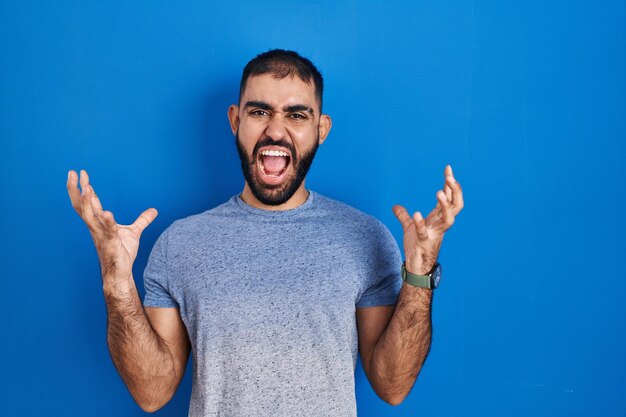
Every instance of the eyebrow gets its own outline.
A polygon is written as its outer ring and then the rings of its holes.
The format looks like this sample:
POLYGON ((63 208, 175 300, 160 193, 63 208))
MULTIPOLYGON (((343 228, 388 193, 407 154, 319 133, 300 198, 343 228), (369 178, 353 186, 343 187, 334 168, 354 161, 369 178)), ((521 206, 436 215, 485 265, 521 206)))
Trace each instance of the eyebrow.
MULTIPOLYGON (((314 114, 314 110, 309 106, 301 104, 292 105, 283 107, 283 111, 288 112, 296 112, 303 111, 308 113, 312 115, 314 114)), ((274 110, 274 107, 267 103, 262 101, 256 101, 252 100, 245 103, 244 108, 255 107, 265 110, 272 111, 274 110)))
POLYGON ((298 104, 297 105, 285 106, 282 111, 289 112, 298 112, 302 111, 307 112, 312 115, 314 114, 314 113, 313 109, 309 106, 298 104))

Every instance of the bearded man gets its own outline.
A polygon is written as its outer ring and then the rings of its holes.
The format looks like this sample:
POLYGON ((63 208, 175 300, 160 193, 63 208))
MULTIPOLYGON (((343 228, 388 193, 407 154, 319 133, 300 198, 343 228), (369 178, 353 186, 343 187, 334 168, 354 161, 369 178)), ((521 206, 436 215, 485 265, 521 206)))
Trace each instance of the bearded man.
POLYGON ((350 206, 305 188, 305 179, 319 145, 326 140, 332 125, 330 116, 322 113, 323 78, 313 63, 292 51, 272 50, 254 57, 243 70, 238 104, 229 106, 228 116, 245 177, 244 191, 215 208, 174 222, 161 234, 152 250, 144 275, 145 297, 141 303, 131 273, 142 232, 157 216, 156 209, 148 209, 130 226, 117 225, 111 212, 103 209, 85 171, 69 173, 67 187, 73 206, 88 226, 99 255, 108 315, 108 345, 115 365, 136 402, 149 413, 163 407, 174 394, 182 378, 191 352, 193 357, 193 379, 189 416, 356 416, 354 376, 358 353, 371 385, 380 398, 396 406, 409 394, 430 348, 432 290, 437 287, 441 270, 437 260, 442 237, 464 205, 461 188, 447 165, 444 188, 437 193, 438 204, 425 219, 418 211, 412 216, 400 205, 392 207, 404 230, 405 263, 395 240, 383 222, 350 206))

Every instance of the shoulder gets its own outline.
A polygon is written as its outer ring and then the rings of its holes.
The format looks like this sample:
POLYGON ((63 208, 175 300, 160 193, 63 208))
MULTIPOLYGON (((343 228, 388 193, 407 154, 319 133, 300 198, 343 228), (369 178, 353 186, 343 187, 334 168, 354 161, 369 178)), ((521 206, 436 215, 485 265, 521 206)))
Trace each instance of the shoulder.
POLYGON ((171 239, 177 237, 192 235, 197 235, 210 229, 216 227, 220 224, 227 224, 232 215, 233 210, 232 206, 234 198, 230 198, 229 200, 213 208, 207 210, 203 212, 194 214, 175 220, 164 230, 163 234, 168 235, 171 239))
POLYGON ((326 230, 330 237, 327 241, 343 243, 345 247, 349 247, 353 250, 359 251, 366 260, 375 260, 381 257, 397 263, 400 258, 400 250, 396 239, 384 223, 372 215, 341 201, 317 194, 315 198, 319 198, 319 207, 324 219, 321 223, 328 223, 326 230))
POLYGON ((354 228, 370 233, 374 232, 386 237, 391 235, 385 224, 375 217, 363 211, 344 202, 316 193, 317 206, 321 213, 331 218, 339 224, 354 228))

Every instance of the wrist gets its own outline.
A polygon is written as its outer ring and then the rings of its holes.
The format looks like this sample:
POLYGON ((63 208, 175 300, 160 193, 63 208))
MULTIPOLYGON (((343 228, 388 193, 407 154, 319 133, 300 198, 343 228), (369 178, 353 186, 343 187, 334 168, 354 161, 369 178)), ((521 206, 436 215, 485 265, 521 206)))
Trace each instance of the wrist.
POLYGON ((108 277, 103 276, 103 291, 106 296, 110 296, 121 297, 129 295, 136 291, 134 280, 132 275, 125 277, 112 276, 107 278, 108 277))
MULTIPOLYGON (((411 272, 406 261, 402 263, 401 275, 403 280, 412 286, 430 289, 434 289, 438 287, 441 276, 441 266, 439 263, 435 262, 431 269, 426 272, 419 273, 411 272)), ((425 271, 424 265, 411 265, 417 271, 425 271)))
POLYGON ((437 261, 427 262, 412 262, 408 260, 405 263, 407 271, 413 274, 420 275, 428 275, 432 270, 436 262, 437 261))

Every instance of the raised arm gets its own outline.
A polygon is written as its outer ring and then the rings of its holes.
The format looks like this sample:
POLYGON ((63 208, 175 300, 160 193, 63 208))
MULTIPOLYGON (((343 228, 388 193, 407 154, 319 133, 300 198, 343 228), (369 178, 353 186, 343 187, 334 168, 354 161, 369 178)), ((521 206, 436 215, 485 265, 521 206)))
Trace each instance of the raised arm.
POLYGON ((80 182, 82 192, 78 189, 79 175, 71 170, 68 175, 67 188, 73 207, 89 228, 100 262, 104 295, 108 313, 107 332, 108 345, 114 364, 136 402, 144 410, 150 412, 156 411, 168 402, 175 392, 183 376, 190 349, 189 338, 177 308, 144 308, 139 298, 132 274, 132 267, 137 255, 141 233, 157 217, 157 211, 152 208, 143 212, 133 224, 127 226, 117 224, 111 212, 103 210, 97 195, 89 183, 89 177, 85 171, 81 171, 80 182))
MULTIPOLYGON (((360 335, 359 340, 364 369, 377 394, 383 399, 393 405, 399 405, 410 392, 422 367, 430 349, 432 333, 431 311, 432 299, 432 289, 415 287, 404 282, 395 308, 383 307, 356 310, 360 335)), ((417 212, 411 217, 406 209, 398 204, 392 210, 402 225, 404 233, 403 243, 407 271, 420 275, 425 275, 432 269, 437 259, 445 232, 453 225, 455 218, 464 206, 463 196, 460 184, 454 178, 452 168, 448 165, 444 170, 445 180, 444 189, 437 193, 438 204, 425 219, 417 212)))

